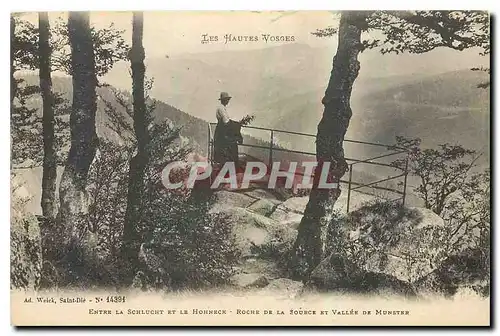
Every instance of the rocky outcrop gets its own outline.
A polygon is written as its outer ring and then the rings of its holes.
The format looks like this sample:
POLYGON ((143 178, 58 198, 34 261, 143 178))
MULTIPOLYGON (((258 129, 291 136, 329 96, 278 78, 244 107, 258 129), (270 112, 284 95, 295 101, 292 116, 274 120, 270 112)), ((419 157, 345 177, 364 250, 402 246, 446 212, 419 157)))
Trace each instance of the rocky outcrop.
MULTIPOLYGON (((271 214, 270 218, 280 221, 287 221, 293 214, 303 215, 309 199, 308 195, 300 197, 291 197, 276 207, 275 211, 271 214)), ((351 193, 349 209, 353 211, 362 207, 377 199, 373 196, 372 196, 353 191, 351 193)), ((347 211, 347 192, 342 192, 341 195, 335 204, 334 209, 340 214, 345 214, 347 211)))
POLYGON ((282 203, 283 202, 279 200, 274 193, 269 190, 261 189, 252 189, 254 190, 246 191, 244 194, 253 198, 254 199, 264 199, 273 203, 277 205, 282 203))
POLYGON ((280 278, 278 279, 272 280, 269 284, 260 291, 259 290, 259 295, 266 296, 273 296, 274 298, 293 299, 299 296, 302 292, 304 288, 304 284, 302 282, 296 281, 286 278, 280 278))
POLYGON ((234 286, 240 288, 261 288, 266 286, 269 282, 267 278, 263 275, 259 273, 241 273, 235 275, 230 278, 230 283, 234 286))
MULTIPOLYGON (((345 216, 346 195, 336 204, 338 215, 324 231, 326 239, 325 250, 327 257, 313 271, 305 286, 300 282, 285 278, 287 272, 279 267, 282 258, 291 247, 297 235, 297 230, 309 197, 291 197, 281 203, 270 191, 255 189, 241 192, 221 191, 218 197, 218 211, 224 215, 234 234, 242 259, 230 283, 240 288, 262 288, 259 293, 280 296, 287 298, 295 297, 306 289, 364 294, 414 296, 429 288, 438 293, 453 293, 465 286, 489 290, 482 279, 472 278, 468 281, 451 280, 442 274, 449 273, 442 264, 444 244, 441 238, 444 228, 444 220, 428 209, 403 207, 389 202, 373 202, 374 198, 354 192, 351 196, 351 212, 345 216)), ((444 263, 448 268, 462 260, 454 259, 444 263)))
POLYGON ((469 248, 455 255, 450 256, 443 261, 437 268, 424 277, 415 282, 415 286, 422 294, 441 294, 447 296, 452 296, 462 289, 470 289, 470 291, 483 296, 489 295, 490 289, 490 273, 489 269, 490 265, 489 257, 485 252, 478 248, 469 248))
POLYGON ((214 193, 215 200, 215 204, 211 212, 216 212, 220 211, 224 209, 235 207, 241 208, 245 208, 254 202, 255 202, 255 199, 249 196, 242 193, 233 192, 222 190, 214 193))
POLYGON ((434 270, 441 260, 444 250, 442 235, 444 228, 444 220, 429 210, 422 208, 404 208, 397 205, 386 203, 377 203, 359 209, 331 224, 327 236, 327 252, 335 252, 340 246, 353 256, 353 261, 361 268, 367 271, 389 275, 403 281, 410 282, 415 281, 434 270))
POLYGON ((249 206, 248 205, 248 210, 254 212, 263 216, 269 216, 274 210, 276 206, 277 205, 273 202, 269 200, 265 199, 259 199, 253 203, 249 206))
POLYGON ((339 254, 332 253, 317 266, 311 274, 307 286, 322 290, 371 294, 413 296, 416 294, 411 284, 396 278, 388 274, 366 271, 347 259, 346 257, 339 254))
POLYGON ((22 213, 13 207, 11 218, 10 262, 11 276, 11 288, 20 288, 28 290, 35 290, 39 288, 41 279, 42 261, 42 257, 41 238, 39 224, 37 219, 34 215, 22 213))
POLYGON ((238 248, 243 257, 256 256, 254 255, 265 256, 269 256, 278 251, 293 243, 298 232, 269 218, 258 214, 243 208, 234 207, 225 209, 221 213, 226 217, 225 221, 230 225, 238 248))
POLYGON ((269 217, 281 202, 271 191, 259 189, 241 191, 216 191, 216 203, 211 211, 217 212, 224 217, 224 221, 231 229, 241 259, 239 265, 234 267, 235 275, 230 279, 230 283, 234 286, 241 288, 263 287, 270 281, 282 277, 283 273, 278 264, 282 257, 291 247, 298 232, 288 223, 275 220, 269 217))

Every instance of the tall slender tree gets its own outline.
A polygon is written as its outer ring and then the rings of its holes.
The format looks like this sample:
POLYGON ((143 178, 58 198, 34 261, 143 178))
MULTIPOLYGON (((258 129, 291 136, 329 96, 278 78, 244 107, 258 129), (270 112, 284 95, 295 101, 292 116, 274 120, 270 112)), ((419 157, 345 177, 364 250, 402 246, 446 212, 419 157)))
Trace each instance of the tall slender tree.
POLYGON ((70 118, 71 145, 60 185, 60 201, 59 218, 64 227, 65 238, 69 239, 70 243, 79 237, 81 233, 77 224, 82 215, 88 213, 87 198, 85 189, 90 165, 94 158, 98 142, 96 133, 95 120, 97 107, 96 94, 97 79, 96 74, 94 53, 88 12, 70 12, 68 20, 69 39, 71 47, 72 81, 73 85, 73 100, 70 118))
POLYGON ((44 217, 52 219, 56 217, 56 202, 55 198, 56 184, 56 154, 54 144, 54 102, 52 90, 51 69, 51 50, 49 42, 50 38, 50 26, 47 12, 39 12, 39 75, 41 92, 43 104, 43 115, 42 119, 43 133, 43 145, 44 149, 42 187, 42 194, 41 201, 42 213, 44 217))
MULTIPOLYGON (((359 72, 360 66, 357 55, 366 48, 380 48, 381 53, 424 53, 440 47, 445 47, 460 51, 471 48, 477 48, 482 56, 490 53, 489 14, 483 11, 361 11, 346 11, 341 13, 339 28, 330 27, 318 30, 314 35, 321 36, 331 36, 338 32, 338 45, 329 82, 322 102, 324 106, 323 116, 318 126, 316 146, 318 164, 316 178, 325 163, 329 163, 329 180, 336 183, 344 175, 348 167, 344 157, 343 143, 352 113, 350 106, 350 100, 353 84, 359 72), (377 30, 382 33, 383 39, 361 40, 362 31, 377 30)), ((321 227, 332 218, 334 205, 340 195, 340 189, 320 189, 313 187, 305 212, 298 229, 298 235, 293 248, 290 265, 296 276, 305 278, 311 270, 321 262, 322 254, 321 227)), ((479 84, 479 87, 489 87, 489 81, 479 84)), ((489 72, 489 68, 479 69, 489 72)))
POLYGON ((11 40, 11 114, 13 113, 14 107, 14 99, 16 95, 17 84, 14 76, 15 70, 15 49, 13 45, 15 42, 15 26, 16 28, 15 20, 13 15, 12 14, 10 18, 11 40))
MULTIPOLYGON (((350 100, 353 84, 358 74, 360 67, 358 56, 361 51, 361 34, 362 28, 359 24, 365 21, 366 13, 362 12, 342 12, 339 27, 337 52, 333 60, 333 66, 329 82, 323 100, 324 110, 322 118, 318 126, 316 145, 316 156, 318 164, 315 176, 320 176, 321 171, 326 163, 330 164, 328 177, 328 181, 337 183, 347 170, 347 164, 344 157, 343 142, 352 114, 350 100)), ((306 274, 321 261, 322 254, 321 227, 327 224, 333 212, 333 207, 340 194, 340 189, 317 188, 319 183, 315 182, 301 222, 298 229, 298 235, 294 247, 292 258, 293 267, 298 274, 306 274)))
POLYGON ((137 259, 139 248, 137 240, 137 225, 141 219, 143 196, 145 172, 149 159, 147 148, 149 141, 148 129, 147 124, 145 95, 144 91, 145 75, 145 64, 144 66, 145 53, 142 41, 143 37, 143 12, 133 12, 132 47, 129 54, 132 72, 133 114, 134 130, 136 138, 137 148, 137 152, 130 162, 127 202, 123 240, 123 255, 125 263, 130 269, 129 276, 132 276, 137 259))

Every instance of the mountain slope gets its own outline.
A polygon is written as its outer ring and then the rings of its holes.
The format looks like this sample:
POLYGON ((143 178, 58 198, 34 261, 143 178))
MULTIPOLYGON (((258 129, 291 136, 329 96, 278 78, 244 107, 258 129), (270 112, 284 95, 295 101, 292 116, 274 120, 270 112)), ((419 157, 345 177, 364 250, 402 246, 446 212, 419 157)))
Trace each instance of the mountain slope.
MULTIPOLYGON (((470 148, 489 151, 489 89, 480 89, 476 86, 487 78, 485 74, 468 70, 464 70, 410 80, 408 77, 401 85, 395 84, 403 78, 392 81, 385 79, 375 80, 371 85, 378 84, 376 89, 369 89, 370 83, 361 81, 356 83, 353 92, 352 102, 353 114, 346 137, 352 139, 384 143, 393 143, 396 135, 422 138, 424 146, 434 146, 441 143, 457 143, 470 148)), ((315 134, 323 109, 321 102, 323 91, 316 90, 298 95, 282 101, 275 101, 268 106, 268 110, 274 112, 257 115, 256 122, 265 120, 267 126, 282 129, 315 134)), ((291 146, 304 146, 303 140, 295 136, 279 136, 279 139, 291 146)), ((308 150, 314 149, 314 143, 308 142, 308 150)), ((346 155, 349 155, 350 148, 346 144, 346 155)))
MULTIPOLYGON (((147 75, 155 79, 155 84, 152 94, 155 98, 168 103, 191 115, 210 121, 215 121, 214 111, 220 91, 228 91, 233 97, 230 106, 230 112, 236 118, 266 110, 271 102, 283 101, 311 91, 323 93, 329 79, 336 42, 332 40, 332 47, 315 48, 305 44, 296 43, 267 48, 241 51, 229 50, 209 53, 185 54, 160 58, 146 58, 147 75)), ((364 91, 384 89, 385 83, 393 83, 397 85, 422 77, 459 69, 464 69, 483 64, 485 60, 478 56, 476 51, 467 51, 459 52, 440 48, 431 52, 419 55, 382 55, 377 51, 369 50, 362 53, 360 57, 361 67, 360 74, 356 85, 364 91)), ((131 87, 127 63, 122 62, 116 65, 112 71, 104 79, 115 87, 127 89, 131 87)))

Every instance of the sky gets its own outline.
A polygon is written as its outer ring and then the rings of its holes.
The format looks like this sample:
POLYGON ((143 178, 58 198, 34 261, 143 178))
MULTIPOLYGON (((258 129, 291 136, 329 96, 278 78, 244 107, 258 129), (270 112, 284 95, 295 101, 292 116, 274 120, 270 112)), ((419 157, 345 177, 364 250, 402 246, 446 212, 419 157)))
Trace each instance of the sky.
MULTIPOLYGON (((166 55, 177 55, 187 53, 194 53, 233 50, 258 49, 288 43, 301 43, 316 47, 331 45, 337 39, 318 38, 310 34, 317 29, 339 24, 333 12, 320 11, 281 12, 277 11, 270 12, 230 11, 224 12, 210 11, 177 11, 171 12, 151 11, 144 13, 144 30, 143 43, 148 57, 160 57, 166 55), (224 38, 225 34, 255 36, 259 36, 259 41, 224 44, 224 38), (262 34, 294 36, 294 41, 285 42, 263 41, 262 34), (205 44, 201 43, 203 33, 218 37, 219 41, 205 44)), ((99 28, 108 26, 112 22, 117 29, 125 30, 125 39, 131 42, 131 34, 132 12, 91 12, 91 24, 99 28)), ((59 17, 67 20, 67 14, 62 12, 50 12, 49 17, 52 22, 59 17)), ((37 25, 37 13, 27 13, 22 17, 37 25)))
MULTIPOLYGON (((186 54, 259 49, 290 43, 297 43, 317 48, 317 52, 334 56, 338 37, 320 38, 310 34, 318 29, 331 26, 338 27, 339 17, 334 11, 269 11, 263 12, 253 11, 147 11, 144 14, 144 27, 143 42, 146 53, 146 60, 170 57, 181 57, 186 54), (225 43, 225 37, 228 33, 234 36, 256 36, 258 41, 235 42, 225 43), (289 37, 287 42, 265 40, 262 36, 267 34, 273 36, 289 37), (201 43, 205 34, 211 36, 217 36, 218 40, 208 43, 201 43)), ((448 50, 433 51, 422 57, 418 55, 407 55, 403 57, 392 55, 391 62, 394 71, 387 69, 388 74, 418 73, 422 71, 422 62, 433 65, 441 72, 459 70, 489 64, 489 58, 478 56, 478 50, 455 51, 447 48, 440 48, 448 50), (417 62, 410 61, 417 58, 417 62)), ((91 24, 97 28, 103 28, 113 24, 117 29, 124 30, 124 39, 131 44, 132 24, 132 12, 90 12, 91 24)), ((49 17, 52 24, 59 18, 67 21, 67 12, 50 12, 49 17)), ((38 13, 24 13, 22 17, 37 25, 38 13)), ((370 50, 360 55, 360 60, 370 60, 377 51, 370 50)))

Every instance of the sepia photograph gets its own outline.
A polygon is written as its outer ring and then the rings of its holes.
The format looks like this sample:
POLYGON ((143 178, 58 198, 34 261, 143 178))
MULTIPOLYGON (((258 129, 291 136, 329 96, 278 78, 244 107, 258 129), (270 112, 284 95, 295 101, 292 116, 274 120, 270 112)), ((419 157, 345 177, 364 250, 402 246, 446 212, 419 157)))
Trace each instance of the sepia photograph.
POLYGON ((490 12, 479 10, 372 10, 342 11, 130 11, 10 12, 10 267, 11 325, 25 326, 490 326, 491 261, 490 12))

